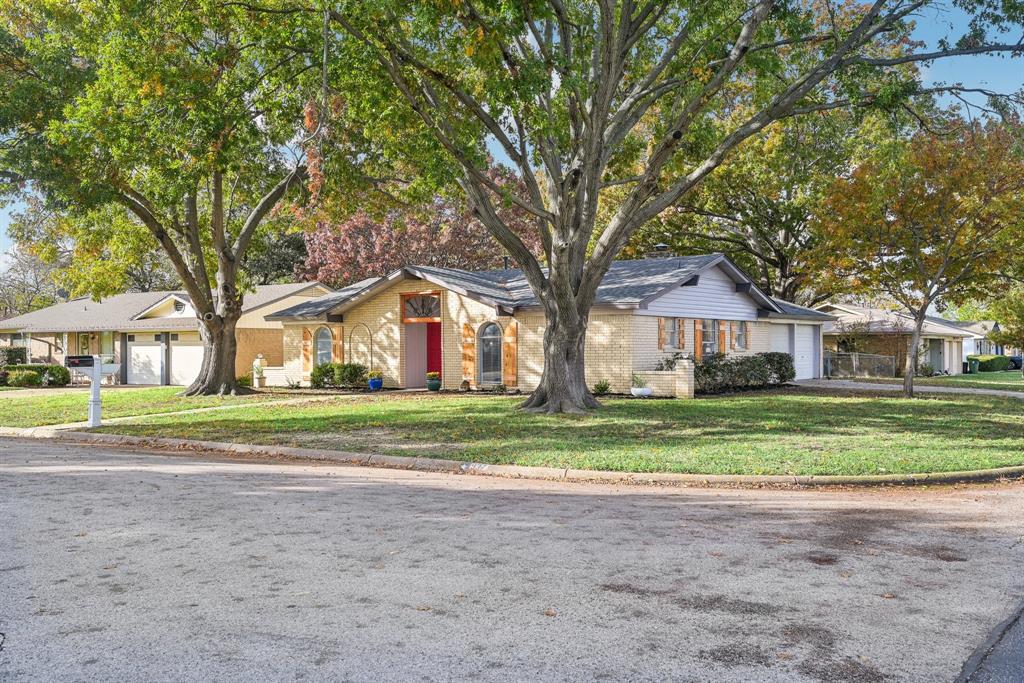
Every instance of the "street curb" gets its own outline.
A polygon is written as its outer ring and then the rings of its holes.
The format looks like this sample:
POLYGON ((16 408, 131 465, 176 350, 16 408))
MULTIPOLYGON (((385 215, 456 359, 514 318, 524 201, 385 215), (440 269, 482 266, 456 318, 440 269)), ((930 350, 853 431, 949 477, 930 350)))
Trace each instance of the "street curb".
POLYGON ((1024 616, 1024 603, 1017 610, 995 628, 986 639, 972 654, 965 662, 958 677, 956 678, 955 683, 969 683, 982 667, 986 660, 1003 638, 1024 616))
POLYGON ((323 451, 305 448, 194 440, 160 437, 142 437, 58 430, 44 427, 24 429, 0 427, 0 436, 52 439, 57 441, 127 447, 137 447, 199 452, 223 452, 243 455, 278 456, 335 463, 345 465, 512 478, 581 482, 597 482, 622 484, 713 487, 718 486, 878 486, 965 483, 1024 478, 1024 465, 962 472, 847 476, 785 475, 731 475, 625 472, 492 464, 442 459, 335 451, 323 451))

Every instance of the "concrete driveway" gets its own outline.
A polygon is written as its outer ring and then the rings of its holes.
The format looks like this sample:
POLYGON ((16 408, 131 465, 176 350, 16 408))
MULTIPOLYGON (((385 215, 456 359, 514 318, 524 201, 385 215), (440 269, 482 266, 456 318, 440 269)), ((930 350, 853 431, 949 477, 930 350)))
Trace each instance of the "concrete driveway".
POLYGON ((170 679, 267 680, 293 679, 406 680, 952 681, 969 655, 1024 598, 1024 486, 854 491, 671 490, 532 482, 283 462, 212 459, 5 440, 0 441, 0 674, 2 680, 170 679))

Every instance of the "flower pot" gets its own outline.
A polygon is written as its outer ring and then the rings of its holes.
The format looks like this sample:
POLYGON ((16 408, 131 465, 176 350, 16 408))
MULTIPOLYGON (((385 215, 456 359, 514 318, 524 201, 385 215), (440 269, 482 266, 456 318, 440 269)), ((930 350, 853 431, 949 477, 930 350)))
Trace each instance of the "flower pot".
POLYGON ((429 391, 436 392, 440 390, 442 383, 440 379, 426 379, 426 387, 429 391))
POLYGON ((653 390, 649 387, 631 387, 631 394, 635 397, 648 397, 652 395, 653 390))
POLYGON ((383 378, 369 378, 368 381, 368 386, 371 391, 380 391, 383 386, 383 378))

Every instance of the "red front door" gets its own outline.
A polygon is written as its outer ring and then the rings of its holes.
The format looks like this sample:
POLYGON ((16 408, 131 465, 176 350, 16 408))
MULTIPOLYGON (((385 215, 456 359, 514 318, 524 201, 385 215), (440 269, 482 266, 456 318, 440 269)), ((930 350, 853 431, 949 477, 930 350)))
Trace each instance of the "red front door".
POLYGON ((441 327, 440 323, 435 322, 433 323, 427 323, 427 372, 441 372, 442 368, 441 337, 441 327))

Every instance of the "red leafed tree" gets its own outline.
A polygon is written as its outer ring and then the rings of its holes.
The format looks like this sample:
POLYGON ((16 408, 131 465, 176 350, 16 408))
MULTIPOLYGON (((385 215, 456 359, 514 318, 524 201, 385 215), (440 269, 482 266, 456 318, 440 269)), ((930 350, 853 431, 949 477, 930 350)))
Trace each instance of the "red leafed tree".
MULTIPOLYGON (((340 220, 321 217, 306 235, 307 259, 299 269, 299 276, 335 287, 341 287, 368 277, 384 275, 404 265, 419 265, 476 270, 504 268, 506 252, 463 204, 439 196, 425 206, 397 209, 388 212, 382 217, 375 217, 361 211, 340 220)), ((534 254, 541 254, 542 250, 532 216, 518 206, 511 205, 499 211, 503 219, 524 241, 534 254)), ((517 185, 522 183, 509 172, 495 173, 496 182, 517 185)), ((509 191, 518 192, 521 188, 512 186, 509 191)))

